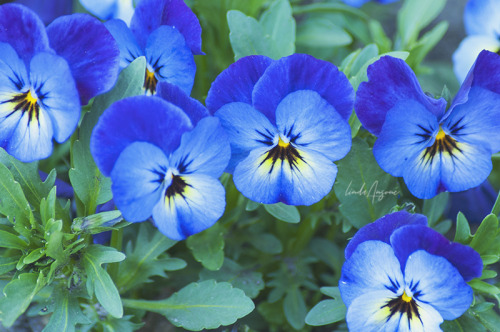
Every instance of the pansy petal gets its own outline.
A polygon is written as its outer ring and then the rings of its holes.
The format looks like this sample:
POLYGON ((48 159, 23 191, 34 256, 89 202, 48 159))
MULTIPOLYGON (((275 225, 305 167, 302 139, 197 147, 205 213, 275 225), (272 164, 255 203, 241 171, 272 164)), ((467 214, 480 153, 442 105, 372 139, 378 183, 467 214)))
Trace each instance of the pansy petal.
POLYGON ((57 142, 61 143, 68 139, 77 126, 80 119, 80 105, 78 92, 69 67, 66 61, 61 57, 47 53, 38 53, 32 60, 30 64, 30 80, 39 98, 39 103, 50 118, 54 133, 54 137, 57 142), (46 70, 50 67, 50 71, 46 70))
POLYGON ((437 332, 442 330, 438 326, 444 321, 440 314, 430 305, 423 303, 419 303, 418 312, 420 317, 412 316, 409 321, 407 314, 396 311, 392 314, 390 309, 387 303, 394 299, 390 297, 391 292, 387 290, 377 291, 365 293, 355 299, 347 311, 346 320, 350 331, 377 332, 437 332))
POLYGON ((155 207, 153 211, 153 219, 156 226, 163 234, 172 239, 177 240, 183 240, 189 236, 200 232, 210 227, 223 215, 225 207, 225 193, 224 188, 218 180, 203 174, 191 174, 182 177, 186 184, 182 193, 170 197, 166 196, 155 207))
POLYGON ((29 8, 37 14, 44 23, 46 25, 52 22, 56 18, 63 15, 67 15, 72 13, 73 9, 73 2, 66 0, 47 0, 43 1, 31 0, 15 0, 14 2, 25 6, 29 8))
POLYGON ((500 25, 497 18, 500 17, 500 5, 498 1, 494 0, 469 0, 464 11, 464 22, 466 30, 469 35, 487 35, 496 36, 500 34, 500 25))
POLYGON ((162 184, 169 165, 168 159, 163 151, 154 145, 146 142, 133 142, 124 149, 118 157, 111 173, 113 198, 118 208, 122 213, 125 219, 130 222, 140 222, 145 220, 151 216, 154 208, 162 198, 166 186, 162 184))
POLYGON ((257 111, 251 106, 245 103, 237 102, 224 105, 216 112, 215 116, 219 118, 224 129, 225 129, 231 144, 231 150, 232 156, 227 171, 232 173, 235 166, 241 161, 248 156, 251 150, 262 147, 268 148, 274 144, 278 133, 276 128, 272 125, 267 117, 261 113, 257 111))
POLYGON ((405 166, 403 174, 403 179, 409 190, 415 197, 423 199, 429 199, 446 190, 442 182, 441 172, 440 157, 438 153, 434 159, 426 157, 424 149, 420 154, 416 155, 409 159, 405 166))
MULTIPOLYGON (((488 90, 492 91, 493 93, 500 94, 500 56, 493 52, 487 50, 483 50, 478 56, 474 65, 472 87, 481 87, 488 90)), ((500 50, 500 44, 499 47, 500 50)))
POLYGON ((465 37, 457 49, 453 54, 453 66, 455 74, 459 82, 463 82, 465 79, 467 74, 476 60, 481 51, 485 49, 491 51, 496 52, 500 50, 500 42, 494 34, 493 36, 487 35, 473 35, 465 37))
POLYGON ((145 47, 148 36, 155 30, 162 25, 174 27, 181 33, 187 44, 193 54, 204 54, 201 50, 201 27, 197 17, 187 5, 181 0, 141 0, 137 5, 130 26, 138 40, 140 46, 145 47))
POLYGON ((18 4, 5 4, 0 6, 0 42, 9 43, 28 66, 31 59, 36 53, 46 51, 50 52, 49 42, 47 34, 43 23, 35 13, 26 7, 18 4))
POLYGON ((11 99, 13 93, 16 93, 22 90, 28 83, 28 77, 25 65, 21 58, 19 58, 12 46, 6 43, 0 43, 0 54, 2 55, 0 59, 0 109, 6 106, 2 106, 4 101, 11 99))
POLYGON ((388 112, 379 137, 375 143, 373 150, 374 155, 378 163, 383 170, 394 176, 399 177, 403 175, 406 168, 405 165, 428 146, 432 139, 432 135, 439 129, 439 125, 435 116, 431 113, 421 104, 414 100, 409 100, 401 101, 388 112))
POLYGON ((359 244, 368 240, 377 240, 382 241, 388 244, 390 243, 390 237, 393 232, 400 227, 407 225, 417 224, 427 226, 427 219, 424 215, 418 214, 412 214, 405 211, 399 211, 389 214, 388 214, 372 223, 368 224, 360 229, 358 231, 349 242, 345 250, 345 258, 349 259, 359 244))
POLYGON ((113 18, 113 14, 115 10, 117 0, 80 0, 81 5, 88 11, 92 14, 103 20, 108 20, 113 18))
POLYGON ((461 192, 456 192, 450 193, 448 204, 444 214, 446 218, 456 220, 458 212, 462 212, 470 223, 474 223, 479 224, 490 213, 498 195, 497 191, 493 187, 486 179, 480 186, 461 192))
POLYGON ((401 102, 412 100, 439 118, 443 115, 446 105, 446 101, 442 98, 437 100, 424 94, 415 75, 411 69, 403 60, 388 56, 384 56, 368 67, 367 75, 369 80, 360 84, 357 92, 355 106, 356 113, 363 126, 370 132, 376 136, 380 134, 381 130, 386 118, 387 112, 401 102))
POLYGON ((179 145, 182 133, 192 129, 191 122, 186 114, 179 108, 157 97, 137 96, 123 99, 114 103, 103 113, 94 129, 91 137, 90 148, 96 164, 104 175, 109 176, 116 160, 125 147, 135 141, 142 141, 149 142, 161 148, 167 155, 174 151, 179 145))
POLYGON ((60 17, 55 20, 47 27, 47 31, 50 41, 50 45, 57 53, 68 61, 79 92, 80 98, 82 105, 87 104, 90 99, 111 89, 117 80, 119 69, 119 58, 120 52, 117 44, 112 35, 100 21, 90 15, 84 14, 74 14, 72 15, 60 17))
POLYGON ((171 162, 178 170, 182 174, 203 174, 217 178, 221 176, 229 161, 231 153, 229 141, 225 132, 221 126, 218 118, 210 116, 201 120, 192 131, 183 134, 179 148, 172 154, 171 162))
POLYGON ((344 157, 349 151, 351 147, 351 134, 349 125, 335 110, 333 106, 320 96, 317 92, 308 90, 300 90, 287 95, 280 103, 276 111, 276 119, 277 127, 280 132, 288 137, 292 143, 300 147, 306 147, 322 154, 332 161, 338 160, 344 157))
POLYGON ((148 64, 154 69, 155 75, 159 81, 164 80, 172 84, 179 86, 185 93, 190 94, 194 82, 194 78, 196 70, 196 65, 192 54, 185 42, 185 40, 176 28, 167 26, 162 26, 153 31, 148 39, 145 53, 148 64))
MULTIPOLYGON (((283 58, 272 63, 264 73, 255 86, 252 96, 252 100, 255 108, 267 114, 272 115, 283 98, 290 93, 299 90, 311 90, 315 91, 323 98, 334 107, 337 112, 347 121, 353 109, 354 97, 354 90, 345 75, 339 71, 337 67, 326 61, 320 60, 306 54, 294 54, 283 58)), ((270 122, 274 122, 272 118, 270 122)))
POLYGON ((113 19, 104 23, 106 27, 116 41, 118 45, 120 52, 120 68, 125 68, 133 61, 137 58, 144 55, 135 38, 131 31, 127 26, 123 20, 117 19, 113 19))
POLYGON ((432 254, 444 257, 459 271, 465 281, 470 281, 470 280, 481 276, 483 266, 482 261, 478 253, 470 247, 457 243, 452 243, 445 237, 436 231, 423 225, 408 225, 395 230, 390 239, 390 241, 396 255, 401 262, 401 266, 405 266, 407 258, 415 251, 422 249, 432 254))
POLYGON ((206 99, 207 108, 214 114, 221 106, 233 102, 240 102, 252 104, 252 92, 255 85, 265 71, 273 61, 271 58, 260 55, 245 56, 232 64, 220 74, 217 77, 211 86, 206 99))
POLYGON ((380 241, 369 240, 359 244, 349 259, 347 259, 342 268, 342 273, 339 283, 339 287, 342 299, 348 308, 355 299, 366 293, 377 291, 390 291, 394 297, 402 295, 404 286, 404 280, 400 264, 395 255, 393 250, 390 245, 380 241))
POLYGON ((473 297, 473 292, 470 286, 464 280, 457 269, 443 257, 433 255, 423 250, 419 250, 409 256, 405 268, 405 281, 414 297, 420 302, 429 304, 437 310, 444 319, 451 320, 458 318, 469 308, 472 303, 473 297))
POLYGON ((197 100, 191 97, 185 93, 182 89, 175 85, 167 82, 158 82, 157 88, 156 92, 158 96, 167 101, 177 106, 183 110, 189 117, 195 126, 199 121, 205 117, 210 115, 207 109, 197 100))

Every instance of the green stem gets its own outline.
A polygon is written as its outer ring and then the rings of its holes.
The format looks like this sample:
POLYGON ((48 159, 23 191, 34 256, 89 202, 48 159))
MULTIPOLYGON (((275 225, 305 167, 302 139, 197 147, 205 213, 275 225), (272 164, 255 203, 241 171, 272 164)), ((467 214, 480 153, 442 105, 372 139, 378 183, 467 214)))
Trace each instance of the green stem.
POLYGON ((345 5, 332 3, 314 3, 314 4, 299 6, 293 6, 293 14, 297 15, 311 13, 323 13, 328 12, 337 13, 335 12, 346 13, 355 16, 363 20, 368 21, 369 17, 361 11, 345 5))
POLYGON ((169 309, 176 309, 178 306, 165 303, 165 301, 154 301, 144 300, 126 299, 122 299, 123 306, 128 308, 156 312, 161 312, 162 310, 169 309))
POLYGON ((495 160, 500 160, 500 153, 496 153, 492 155, 492 159, 495 160))
MULTIPOLYGON (((112 247, 119 251, 122 251, 123 235, 123 228, 119 228, 119 229, 114 230, 113 229, 110 243, 111 247, 112 247)), ((118 275, 119 269, 119 264, 117 263, 112 263, 108 265, 108 272, 112 278, 114 281, 118 275)))

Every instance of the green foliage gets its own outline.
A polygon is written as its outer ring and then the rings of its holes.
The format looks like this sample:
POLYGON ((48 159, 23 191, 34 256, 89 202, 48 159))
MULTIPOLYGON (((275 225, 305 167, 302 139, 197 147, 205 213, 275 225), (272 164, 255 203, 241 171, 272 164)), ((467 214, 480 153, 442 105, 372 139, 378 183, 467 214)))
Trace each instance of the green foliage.
POLYGON ((81 310, 78 300, 73 291, 71 292, 63 287, 59 287, 53 292, 54 302, 54 310, 47 325, 44 330, 45 332, 56 331, 72 332, 76 330, 75 327, 78 324, 88 324, 91 322, 88 317, 85 316, 81 310))
POLYGON ((207 270, 216 270, 220 269, 224 261, 224 247, 225 243, 224 238, 224 229, 218 222, 215 225, 202 232, 192 236, 187 239, 187 245, 191 251, 195 259, 203 265, 207 270))
POLYGON ((340 293, 338 287, 321 287, 321 292, 326 295, 333 298, 321 301, 312 308, 307 315, 305 320, 306 324, 313 326, 319 326, 336 323, 337 322, 343 320, 346 314, 346 308, 340 297, 340 293))
POLYGON ((265 204, 263 205, 266 211, 275 218, 285 222, 292 223, 300 223, 300 213, 296 207, 291 205, 287 205, 282 203, 277 203, 275 204, 265 204))

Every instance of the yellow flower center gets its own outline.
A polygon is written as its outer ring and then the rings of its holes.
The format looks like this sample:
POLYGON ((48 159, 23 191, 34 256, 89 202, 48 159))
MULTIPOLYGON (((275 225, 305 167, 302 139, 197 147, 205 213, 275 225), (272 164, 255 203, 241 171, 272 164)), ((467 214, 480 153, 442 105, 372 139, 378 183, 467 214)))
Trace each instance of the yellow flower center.
POLYGON ((413 297, 410 297, 404 292, 402 296, 402 300, 408 303, 411 302, 412 298, 413 297))

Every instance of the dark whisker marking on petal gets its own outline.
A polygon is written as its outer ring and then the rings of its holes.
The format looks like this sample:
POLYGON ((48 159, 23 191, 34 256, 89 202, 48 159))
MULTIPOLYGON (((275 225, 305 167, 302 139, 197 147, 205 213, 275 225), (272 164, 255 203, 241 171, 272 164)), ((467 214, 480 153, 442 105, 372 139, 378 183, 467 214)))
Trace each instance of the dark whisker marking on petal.
POLYGON ((268 172, 269 174, 273 171, 275 164, 280 160, 282 167, 286 161, 289 164, 291 169, 294 171, 300 171, 298 165, 299 160, 307 164, 307 163, 297 150, 292 144, 288 143, 284 143, 280 137, 278 144, 268 151, 266 156, 259 165, 259 167, 263 165, 266 161, 270 160, 271 166, 268 172))
POLYGON ((456 140, 452 137, 444 133, 441 126, 437 135, 436 135, 434 143, 430 146, 425 149, 421 159, 425 164, 432 164, 436 156, 444 153, 448 153, 452 158, 452 160, 458 158, 458 153, 462 153, 462 151, 459 147, 456 140))
POLYGON ((179 163, 178 167, 177 168, 180 174, 189 174, 193 172, 186 172, 187 169, 192 162, 194 160, 191 160, 187 161, 187 160, 189 157, 189 155, 185 155, 179 163))
POLYGON ((255 141, 262 143, 266 145, 271 146, 273 145, 273 138, 271 133, 266 129, 267 134, 260 131, 256 129, 255 131, 265 139, 257 140, 255 141))
POLYGON ((386 307, 389 309, 389 314, 386 320, 387 323, 395 314, 400 313, 400 318, 405 314, 407 315, 409 327, 411 321, 414 317, 418 318, 421 323, 423 323, 419 312, 419 307, 414 299, 407 296, 404 292, 400 297, 394 298, 390 300, 384 305, 379 308, 382 309, 386 307))
POLYGON ((460 135, 460 133, 459 132, 465 128, 465 124, 459 126, 462 121, 464 118, 465 117, 461 117, 460 119, 453 124, 450 128, 450 132, 455 135, 460 135))

